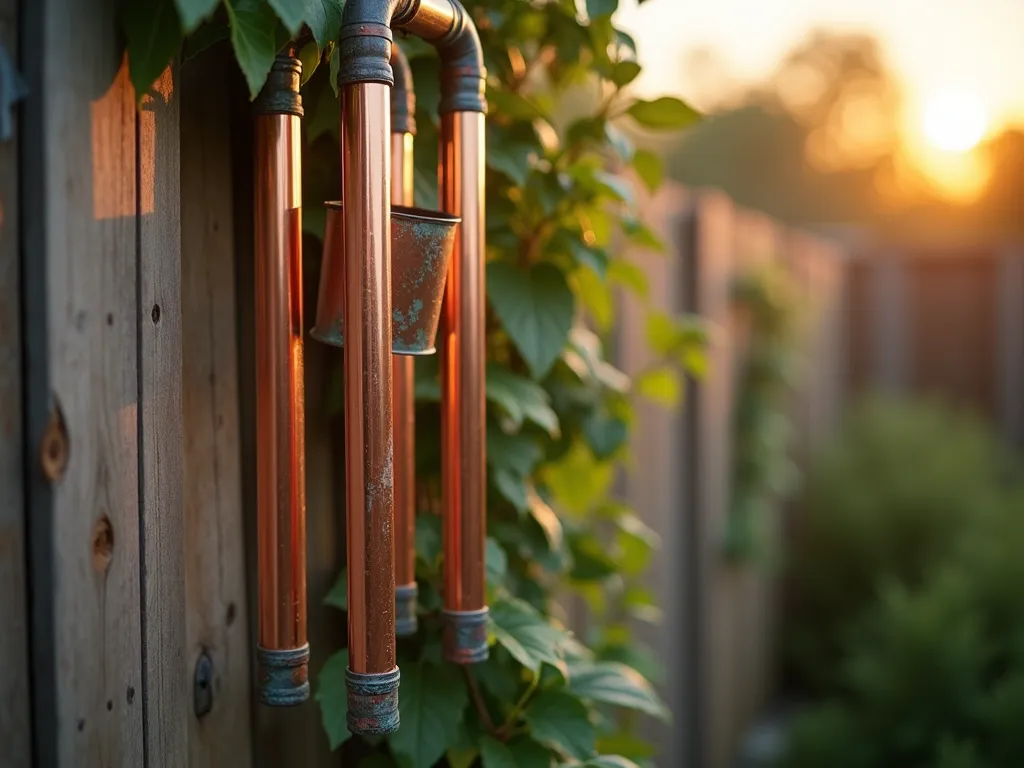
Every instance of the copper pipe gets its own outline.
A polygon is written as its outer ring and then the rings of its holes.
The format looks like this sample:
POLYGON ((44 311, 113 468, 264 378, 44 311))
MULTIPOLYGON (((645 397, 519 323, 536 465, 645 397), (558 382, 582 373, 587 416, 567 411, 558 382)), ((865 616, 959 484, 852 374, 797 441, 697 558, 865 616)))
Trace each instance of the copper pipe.
POLYGON ((486 491, 485 355, 484 212, 484 114, 458 111, 441 115, 439 183, 443 209, 463 218, 450 265, 441 323, 441 344, 443 507, 445 658, 458 663, 474 663, 487 658, 485 577, 486 491))
POLYGON ((424 40, 431 41, 441 38, 451 29, 455 15, 455 7, 447 0, 419 0, 409 4, 412 9, 411 18, 407 21, 400 19, 395 19, 395 25, 400 26, 424 40))
POLYGON ((399 676, 395 652, 394 535, 390 237, 390 85, 378 82, 358 82, 342 86, 341 135, 345 295, 344 318, 346 333, 343 361, 344 385, 348 587, 349 669, 347 675, 350 731, 363 734, 390 733, 398 727, 397 693, 399 676))
MULTIPOLYGON (((414 356, 394 355, 393 360, 393 400, 395 467, 394 501, 395 507, 395 559, 396 635, 413 635, 417 630, 417 586, 415 574, 415 525, 416 503, 415 480, 415 457, 414 356)), ((391 154, 392 166, 391 199, 393 204, 411 206, 413 202, 413 134, 391 133, 391 154)))
POLYGON ((283 55, 277 58, 257 105, 255 124, 255 288, 258 539, 258 612, 261 701, 272 706, 299 704, 309 696, 308 671, 309 649, 306 632, 306 573, 302 309, 300 120, 302 113, 299 85, 301 66, 297 58, 283 55))

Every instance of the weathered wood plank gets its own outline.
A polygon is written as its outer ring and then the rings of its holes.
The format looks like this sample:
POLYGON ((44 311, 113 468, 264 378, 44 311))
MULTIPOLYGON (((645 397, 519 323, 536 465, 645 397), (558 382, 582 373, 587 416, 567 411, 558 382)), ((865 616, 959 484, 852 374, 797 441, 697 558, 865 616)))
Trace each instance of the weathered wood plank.
POLYGON ((139 295, 140 391, 141 411, 140 446, 142 482, 143 624, 147 767, 179 768, 187 764, 187 715, 191 697, 187 679, 185 652, 185 586, 183 496, 184 489, 181 385, 182 349, 181 252, 179 205, 179 96, 175 88, 176 71, 169 67, 143 100, 139 114, 139 295))
MULTIPOLYGON (((0 139, 0 612, 5 627, 0 632, 0 744, 4 745, 4 763, 12 768, 29 768, 31 760, 27 641, 28 637, 24 519, 21 353, 18 170, 18 138, 17 133, 6 140, 0 139)), ((18 55, 16 35, 18 3, 13 0, 0 0, 0 42, 13 62, 18 55)))
POLYGON ((251 766, 250 654, 248 633, 240 451, 236 306, 234 259, 232 161, 227 60, 213 50, 181 66, 181 181, 182 331, 186 346, 183 353, 182 390, 184 435, 187 668, 190 684, 197 664, 204 655, 211 663, 210 710, 198 713, 189 705, 189 767, 251 766))
POLYGON ((47 51, 47 55, 26 57, 32 104, 26 106, 26 137, 33 136, 26 155, 26 212, 25 313, 36 325, 25 329, 29 366, 26 390, 31 455, 44 459, 28 483, 33 591, 34 741, 38 766, 143 765, 138 444, 136 140, 136 112, 111 0, 54 0, 23 5, 27 14, 25 50, 47 51))

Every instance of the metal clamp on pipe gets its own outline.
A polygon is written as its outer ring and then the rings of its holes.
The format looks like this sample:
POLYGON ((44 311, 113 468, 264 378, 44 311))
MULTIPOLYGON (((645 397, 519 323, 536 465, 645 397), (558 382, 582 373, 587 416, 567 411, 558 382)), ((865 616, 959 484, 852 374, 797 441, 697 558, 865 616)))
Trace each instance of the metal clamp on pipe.
MULTIPOLYGON (((393 396, 395 467, 394 503, 395 507, 395 631, 398 636, 414 635, 418 629, 417 610, 418 590, 415 575, 415 525, 416 503, 415 474, 415 408, 414 395, 415 383, 414 356, 394 355, 393 360, 393 396)), ((411 70, 408 61, 398 45, 393 45, 391 62, 395 79, 391 102, 391 160, 392 164, 391 201, 396 206, 412 206, 414 173, 413 142, 415 134, 415 97, 411 70)), ((393 304, 397 292, 393 289, 393 304)))
POLYGON ((276 58, 267 82, 255 104, 255 287, 258 538, 258 649, 260 700, 271 707, 300 704, 309 697, 308 668, 310 652, 307 640, 302 303, 300 122, 303 112, 299 92, 301 65, 293 50, 276 58))

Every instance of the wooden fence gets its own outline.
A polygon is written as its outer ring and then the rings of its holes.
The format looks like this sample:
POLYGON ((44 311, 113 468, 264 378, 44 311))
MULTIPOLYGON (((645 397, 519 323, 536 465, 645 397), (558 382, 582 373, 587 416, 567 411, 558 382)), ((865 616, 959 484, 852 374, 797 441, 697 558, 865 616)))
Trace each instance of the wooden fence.
MULTIPOLYGON (((725 196, 667 186, 644 206, 668 247, 668 254, 631 253, 649 277, 649 302, 663 311, 699 313, 710 325, 709 376, 700 383, 690 382, 682 412, 670 414, 656 404, 640 405, 633 444, 634 460, 624 486, 628 500, 663 539, 650 573, 650 585, 666 615, 659 629, 638 627, 667 669, 661 688, 674 714, 673 725, 650 731, 660 744, 661 765, 676 764, 713 768, 729 766, 743 732, 772 699, 775 673, 775 639, 780 595, 777 574, 754 565, 732 566, 722 558, 722 539, 729 500, 735 382, 742 364, 743 342, 730 302, 732 279, 751 266, 772 262, 788 270, 811 311, 804 343, 807 368, 793 400, 793 418, 798 430, 796 457, 802 459, 834 428, 842 402, 844 360, 842 355, 844 254, 834 245, 781 226, 759 214, 738 209, 725 196)), ((617 360, 626 373, 636 373, 648 365, 650 352, 643 343, 646 309, 636 301, 624 297, 617 360)))

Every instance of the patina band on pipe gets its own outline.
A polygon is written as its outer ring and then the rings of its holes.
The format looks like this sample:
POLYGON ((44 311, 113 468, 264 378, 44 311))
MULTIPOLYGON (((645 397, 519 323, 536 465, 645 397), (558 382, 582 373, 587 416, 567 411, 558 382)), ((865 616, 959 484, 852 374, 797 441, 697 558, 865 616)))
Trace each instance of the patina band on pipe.
POLYGON ((310 655, 306 629, 306 568, 302 309, 300 120, 303 114, 299 86, 302 67, 293 50, 276 58, 265 86, 255 104, 255 216, 257 488, 258 506, 258 659, 260 670, 260 699, 269 706, 287 706, 301 703, 309 697, 308 664, 310 655))
MULTIPOLYGON (((414 357, 396 354, 393 358, 393 400, 395 467, 395 629, 398 636, 414 635, 417 630, 417 602, 418 590, 415 575, 415 518, 416 510, 415 473, 415 450, 414 357)), ((391 103, 391 158, 392 166, 391 200, 394 205, 413 206, 413 140, 415 132, 415 97, 409 63, 399 47, 394 45, 392 55, 392 65, 395 79, 391 103)))

